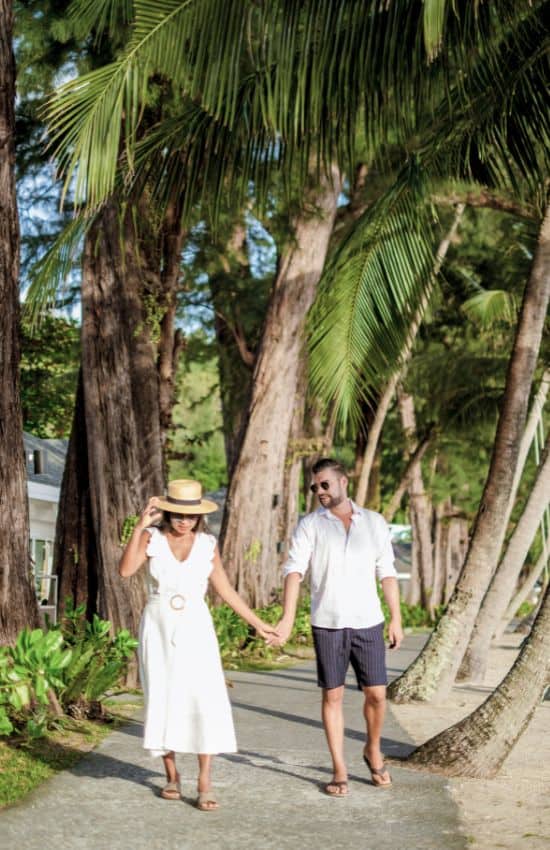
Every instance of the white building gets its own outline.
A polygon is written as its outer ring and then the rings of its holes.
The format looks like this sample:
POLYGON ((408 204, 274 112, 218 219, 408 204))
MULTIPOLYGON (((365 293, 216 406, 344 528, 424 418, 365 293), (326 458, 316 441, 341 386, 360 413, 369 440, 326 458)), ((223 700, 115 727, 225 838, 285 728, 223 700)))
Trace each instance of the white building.
POLYGON ((56 439, 41 439, 24 432, 24 441, 27 469, 27 482, 29 506, 31 557, 34 573, 36 577, 36 591, 43 608, 55 619, 57 600, 56 579, 52 575, 56 520, 68 441, 56 439))

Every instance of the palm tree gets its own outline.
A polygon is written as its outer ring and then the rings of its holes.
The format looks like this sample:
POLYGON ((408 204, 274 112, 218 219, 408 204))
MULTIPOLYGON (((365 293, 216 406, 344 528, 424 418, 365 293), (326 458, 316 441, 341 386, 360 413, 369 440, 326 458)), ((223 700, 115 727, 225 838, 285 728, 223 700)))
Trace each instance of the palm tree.
MULTIPOLYGON (((305 187, 313 155, 317 156, 319 178, 334 162, 348 171, 362 116, 369 156, 371 160, 389 139, 417 148, 419 160, 411 155, 393 188, 360 218, 325 276, 324 305, 316 315, 312 370, 319 390, 338 405, 342 419, 353 414, 357 402, 388 377, 403 345, 433 261, 434 234, 425 175, 475 175, 517 195, 521 179, 530 188, 529 201, 539 203, 545 163, 544 136, 546 130, 544 105, 534 98, 542 68, 541 4, 501 2, 455 11, 451 4, 402 0, 389 4, 313 0, 299 5, 287 2, 244 6, 235 0, 214 9, 214 3, 137 0, 130 39, 113 64, 62 86, 51 102, 52 143, 69 182, 75 176, 76 200, 93 206, 105 202, 115 188, 121 157, 128 183, 147 172, 161 203, 175 190, 198 183, 200 191, 187 193, 185 205, 213 198, 214 213, 221 196, 234 188, 242 200, 252 178, 258 199, 265 195, 270 168, 297 169, 305 187), (171 113, 141 134, 150 76, 168 80, 177 96, 171 113)), ((228 517, 227 547, 234 536, 242 570, 246 553, 261 551, 274 561, 275 521, 251 542, 228 517)), ((264 487, 255 506, 259 516, 274 518, 273 497, 281 494, 264 487)), ((250 446, 265 444, 259 431, 249 432, 250 446)), ((289 432, 285 424, 277 439, 284 443, 289 432)), ((84 20, 90 4, 80 3, 84 20)), ((276 452, 281 463, 286 450, 276 452)))
POLYGON ((445 730, 416 749, 406 761, 412 765, 425 766, 450 776, 491 777, 495 775, 525 729, 548 687, 550 674, 550 588, 547 587, 544 599, 530 633, 523 644, 520 653, 513 666, 501 683, 482 705, 467 717, 445 730))
POLYGON ((506 514, 514 479, 521 439, 527 415, 528 402, 550 296, 550 208, 548 208, 540 229, 538 243, 529 279, 526 286, 512 353, 509 363, 506 386, 493 449, 491 464, 464 567, 446 611, 421 654, 405 673, 390 686, 390 696, 397 701, 428 700, 437 692, 444 692, 452 686, 466 648, 479 607, 496 565, 505 535, 502 518, 506 514))
POLYGON ((490 644, 499 622, 504 615, 514 592, 518 578, 543 516, 550 503, 550 453, 548 444, 542 456, 536 478, 521 516, 508 543, 504 556, 493 577, 484 598, 474 625, 469 643, 458 674, 459 680, 483 681, 485 676, 490 644))
POLYGON ((10 0, 1 0, 0 5, 0 302, 2 306, 0 322, 0 370, 2 390, 0 397, 0 489, 2 524, 0 535, 0 643, 12 642, 21 628, 38 624, 37 604, 32 582, 29 543, 29 523, 25 455, 22 437, 22 417, 19 386, 19 232, 15 185, 15 65, 12 46, 13 30, 13 9, 10 0))

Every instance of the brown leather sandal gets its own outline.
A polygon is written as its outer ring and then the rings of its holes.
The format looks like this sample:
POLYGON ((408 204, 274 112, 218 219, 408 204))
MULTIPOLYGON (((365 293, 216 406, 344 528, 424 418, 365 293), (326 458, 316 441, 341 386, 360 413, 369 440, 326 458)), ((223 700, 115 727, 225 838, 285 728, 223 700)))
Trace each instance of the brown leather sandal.
POLYGON ((363 758, 371 774, 372 783, 374 787, 386 789, 391 788, 393 784, 391 776, 384 762, 380 768, 373 768, 370 763, 368 758, 363 752, 363 758), (377 782, 374 777, 378 775, 381 779, 385 773, 389 775, 389 781, 383 781, 377 782))

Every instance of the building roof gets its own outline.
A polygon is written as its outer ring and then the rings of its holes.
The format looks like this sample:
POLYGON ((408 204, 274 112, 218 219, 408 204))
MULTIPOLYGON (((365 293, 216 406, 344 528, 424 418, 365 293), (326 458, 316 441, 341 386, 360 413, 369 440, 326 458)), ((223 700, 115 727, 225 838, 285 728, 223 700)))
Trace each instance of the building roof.
POLYGON ((59 488, 61 485, 68 444, 68 439, 41 439, 24 431, 24 443, 26 459, 28 480, 36 483, 45 484, 59 488), (38 452, 42 453, 36 456, 38 452))

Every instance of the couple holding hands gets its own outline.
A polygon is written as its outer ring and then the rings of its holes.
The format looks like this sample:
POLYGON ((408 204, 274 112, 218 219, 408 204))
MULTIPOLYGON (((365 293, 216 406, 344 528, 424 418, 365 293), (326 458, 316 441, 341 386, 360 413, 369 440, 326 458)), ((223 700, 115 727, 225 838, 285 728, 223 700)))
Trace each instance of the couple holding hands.
POLYGON ((366 740, 363 756, 375 787, 388 788, 393 784, 379 747, 385 710, 386 673, 383 615, 375 584, 378 578, 390 611, 388 630, 390 648, 399 647, 402 637, 398 586, 389 529, 381 514, 358 507, 347 496, 348 479, 342 465, 327 457, 313 465, 311 489, 319 498, 320 508, 301 519, 294 533, 284 572, 283 616, 276 627, 263 622, 233 589, 223 568, 215 537, 206 531, 205 515, 218 509, 215 503, 203 498, 200 482, 190 480, 170 481, 166 498, 152 497, 141 516, 124 551, 118 568, 121 577, 130 577, 145 564, 148 599, 140 624, 139 647, 140 675, 145 697, 144 748, 163 758, 167 782, 160 795, 166 799, 180 799, 181 793, 175 753, 197 753, 199 766, 197 808, 210 813, 220 806, 211 788, 211 766, 213 754, 237 752, 233 720, 215 632, 205 597, 209 582, 213 590, 270 645, 283 646, 292 632, 301 581, 309 567, 311 579, 311 619, 317 666, 318 685, 322 688, 322 717, 333 766, 333 779, 322 788, 329 797, 344 797, 349 793, 344 755, 343 693, 346 674, 350 662, 365 698, 366 740))

